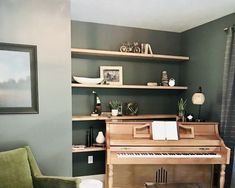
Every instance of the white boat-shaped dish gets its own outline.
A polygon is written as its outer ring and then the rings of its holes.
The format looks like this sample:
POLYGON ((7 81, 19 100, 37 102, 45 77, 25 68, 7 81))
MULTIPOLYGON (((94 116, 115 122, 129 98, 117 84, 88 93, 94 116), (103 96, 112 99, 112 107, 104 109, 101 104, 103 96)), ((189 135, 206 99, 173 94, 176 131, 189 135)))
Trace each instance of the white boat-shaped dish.
POLYGON ((81 77, 73 76, 73 79, 77 82, 81 84, 98 84, 100 83, 105 79, 101 78, 93 78, 81 77))

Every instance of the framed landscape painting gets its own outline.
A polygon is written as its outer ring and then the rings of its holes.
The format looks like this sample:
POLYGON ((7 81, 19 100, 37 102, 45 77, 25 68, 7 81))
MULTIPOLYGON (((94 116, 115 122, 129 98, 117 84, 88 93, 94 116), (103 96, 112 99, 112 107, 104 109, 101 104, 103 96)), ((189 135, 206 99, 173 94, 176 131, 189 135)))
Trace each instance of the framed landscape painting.
POLYGON ((38 113, 38 102, 37 69, 37 47, 33 45, 27 45, 4 43, 0 43, 0 113, 38 113))

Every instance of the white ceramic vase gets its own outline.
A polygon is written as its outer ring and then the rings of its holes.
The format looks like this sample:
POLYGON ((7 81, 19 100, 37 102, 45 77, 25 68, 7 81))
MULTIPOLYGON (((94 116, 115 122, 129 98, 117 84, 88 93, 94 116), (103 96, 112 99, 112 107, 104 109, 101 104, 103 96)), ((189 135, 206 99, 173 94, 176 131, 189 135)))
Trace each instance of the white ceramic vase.
POLYGON ((104 135, 102 131, 99 131, 97 137, 96 138, 96 142, 100 144, 104 143, 105 139, 104 135))

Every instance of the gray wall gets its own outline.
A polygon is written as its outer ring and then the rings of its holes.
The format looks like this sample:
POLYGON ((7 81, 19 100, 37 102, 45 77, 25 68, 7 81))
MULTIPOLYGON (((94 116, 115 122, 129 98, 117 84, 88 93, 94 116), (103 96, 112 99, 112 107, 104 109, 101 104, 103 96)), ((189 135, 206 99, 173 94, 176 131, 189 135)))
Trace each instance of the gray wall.
POLYGON ((71 96, 70 77, 71 73, 70 42, 70 4, 69 0, 32 1, 33 0, 0 0, 0 42, 15 43, 24 44, 37 45, 38 59, 38 76, 39 114, 4 115, 0 115, 0 150, 12 149, 19 146, 30 145, 42 171, 48 175, 72 175, 72 157, 71 150, 72 138, 71 107, 71 96))

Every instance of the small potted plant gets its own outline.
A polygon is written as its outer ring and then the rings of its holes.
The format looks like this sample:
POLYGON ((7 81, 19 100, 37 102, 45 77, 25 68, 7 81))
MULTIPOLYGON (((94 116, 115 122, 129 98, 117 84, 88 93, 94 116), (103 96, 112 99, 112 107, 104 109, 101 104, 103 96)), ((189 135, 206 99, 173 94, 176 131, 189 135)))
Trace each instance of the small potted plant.
POLYGON ((185 113, 185 109, 187 101, 187 99, 185 100, 184 101, 182 97, 178 102, 178 114, 180 117, 184 117, 185 113))
POLYGON ((118 114, 118 110, 121 104, 118 100, 113 100, 109 102, 109 105, 111 109, 111 112, 112 116, 117 116, 118 114))

